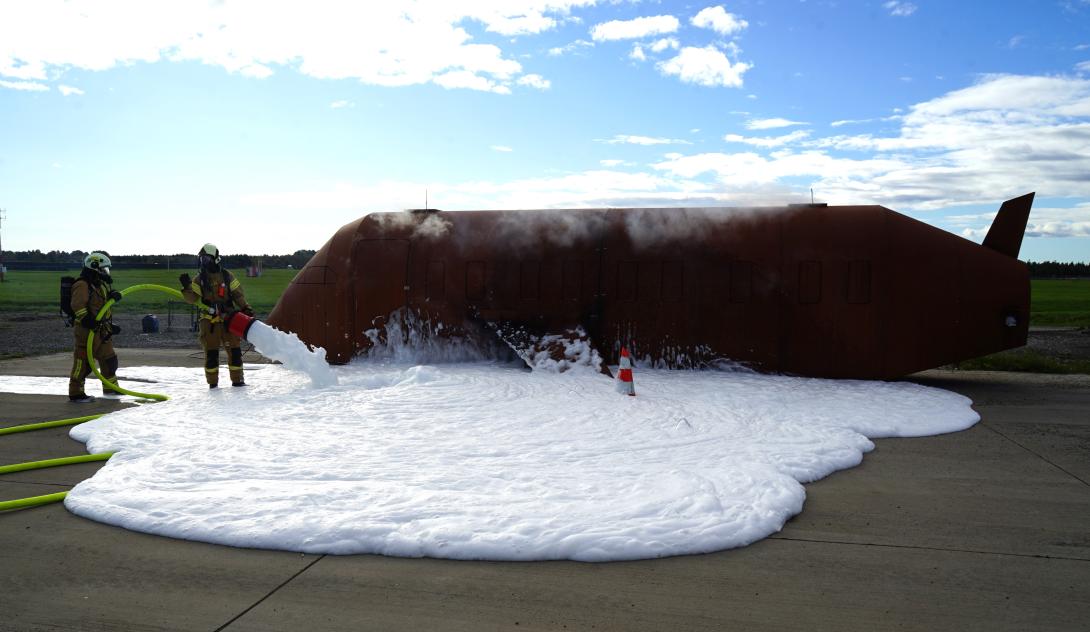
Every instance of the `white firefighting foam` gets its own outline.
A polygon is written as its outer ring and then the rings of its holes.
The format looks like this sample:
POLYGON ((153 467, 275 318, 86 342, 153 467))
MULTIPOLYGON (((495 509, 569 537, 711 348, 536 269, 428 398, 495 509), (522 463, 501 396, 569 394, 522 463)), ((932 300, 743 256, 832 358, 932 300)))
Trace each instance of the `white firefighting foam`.
POLYGON ((266 357, 280 362, 288 369, 305 373, 309 376, 313 385, 320 388, 331 386, 337 384, 337 379, 326 361, 326 352, 324 348, 318 347, 312 350, 294 334, 281 331, 255 319, 248 330, 246 339, 253 344, 257 351, 266 357))
MULTIPOLYGON (((857 464, 873 446, 868 437, 915 436, 962 430, 978 421, 968 399, 949 392, 908 383, 818 380, 735 372, 635 369, 637 397, 618 396, 609 378, 590 370, 526 371, 522 364, 484 362, 438 365, 365 361, 333 369, 340 384, 315 390, 304 376, 279 366, 248 367, 250 388, 209 391, 192 369, 128 367, 124 373, 157 380, 157 391, 172 395, 169 401, 126 409, 73 428, 71 434, 92 452, 118 452, 95 476, 74 487, 65 504, 81 516, 144 532, 229 545, 339 554, 362 553, 466 559, 519 560, 566 559, 605 561, 704 552, 745 545, 775 532, 804 505, 804 484, 857 464)), ((0 377, 0 391, 66 393, 66 379, 0 377)))
POLYGON ((593 346, 586 332, 580 327, 557 334, 536 335, 520 328, 506 326, 489 323, 504 342, 534 371, 546 371, 559 373, 578 368, 600 371, 604 360, 593 346))

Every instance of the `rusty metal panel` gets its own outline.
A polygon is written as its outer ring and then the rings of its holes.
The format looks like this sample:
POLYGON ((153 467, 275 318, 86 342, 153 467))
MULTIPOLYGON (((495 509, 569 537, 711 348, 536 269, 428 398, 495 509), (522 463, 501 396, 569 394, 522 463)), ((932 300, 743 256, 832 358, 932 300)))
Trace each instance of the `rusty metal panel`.
POLYGON ((400 308, 452 328, 487 319, 518 324, 545 334, 582 326, 607 361, 615 361, 619 344, 631 345, 638 357, 665 366, 693 366, 714 358, 729 358, 760 370, 829 377, 888 378, 1024 344, 1030 306, 1027 267, 1013 257, 1032 197, 1024 196, 1004 205, 989 249, 878 206, 815 206, 748 209, 612 209, 608 210, 424 212, 373 214, 341 228, 288 287, 268 322, 296 332, 309 344, 326 347, 331 362, 345 362, 370 344, 363 333, 400 308))
POLYGON ((429 301, 443 301, 445 298, 445 285, 446 281, 445 268, 445 262, 441 260, 429 260, 427 263, 425 285, 425 299, 429 301))
POLYGON ((958 340, 957 320, 960 309, 960 260, 957 249, 959 238, 931 226, 891 213, 887 218, 886 237, 887 247, 880 274, 876 274, 879 312, 886 331, 882 337, 884 348, 882 371, 877 371, 881 377, 895 377, 956 361, 958 340))
POLYGON ((880 321, 876 306, 848 302, 848 285, 850 261, 880 257, 881 239, 876 239, 884 229, 883 215, 870 207, 835 207, 816 206, 798 208, 784 219, 781 231, 783 238, 780 337, 780 370, 790 373, 836 377, 857 377, 882 354, 880 321))
POLYGON ((871 302, 871 262, 868 258, 849 261, 846 282, 846 299, 849 304, 867 304, 871 302))
POLYGON ((357 314, 370 314, 372 318, 363 320, 364 329, 383 326, 390 314, 406 306, 408 289, 408 263, 409 241, 397 239, 368 239, 357 241, 353 248, 353 262, 356 273, 354 279, 355 310, 357 314))

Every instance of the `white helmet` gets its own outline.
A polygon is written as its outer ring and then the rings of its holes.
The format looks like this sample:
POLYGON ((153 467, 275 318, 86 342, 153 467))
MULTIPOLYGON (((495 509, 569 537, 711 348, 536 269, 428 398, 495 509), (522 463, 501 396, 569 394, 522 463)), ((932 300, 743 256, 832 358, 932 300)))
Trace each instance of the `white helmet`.
POLYGON ((110 274, 111 262, 108 256, 100 252, 90 252, 85 258, 83 264, 84 267, 95 271, 102 275, 108 276, 110 274))
POLYGON ((203 267, 209 264, 218 264, 220 260, 219 249, 213 244, 207 243, 198 251, 199 262, 202 268, 203 267))

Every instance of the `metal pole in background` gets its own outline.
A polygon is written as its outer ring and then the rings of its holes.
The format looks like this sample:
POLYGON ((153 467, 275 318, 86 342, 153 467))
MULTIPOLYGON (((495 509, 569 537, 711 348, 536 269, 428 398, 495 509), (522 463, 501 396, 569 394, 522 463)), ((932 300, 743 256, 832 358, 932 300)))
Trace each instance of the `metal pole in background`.
MULTIPOLYGON (((3 256, 2 244, 0 244, 0 282, 4 282, 6 275, 6 271, 4 267, 3 256)), ((6 217, 6 209, 0 209, 0 229, 2 228, 2 222, 6 217)), ((2 229, 0 232, 2 234, 2 229)))

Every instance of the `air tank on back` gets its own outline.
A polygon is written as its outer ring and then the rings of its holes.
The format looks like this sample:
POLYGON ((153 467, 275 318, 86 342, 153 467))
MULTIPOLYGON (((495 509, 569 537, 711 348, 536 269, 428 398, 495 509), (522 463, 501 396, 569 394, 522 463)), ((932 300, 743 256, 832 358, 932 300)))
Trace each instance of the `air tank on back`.
POLYGON ((344 363, 368 351, 390 318, 412 318, 436 331, 481 333, 506 324, 543 335, 581 328, 608 363, 615 363, 622 343, 642 363, 671 368, 695 368, 727 359, 764 372, 835 378, 888 379, 1026 344, 1029 310, 1029 270, 1017 257, 1033 197, 1033 193, 1005 202, 982 246, 880 206, 803 205, 751 208, 656 208, 446 212, 433 210, 370 214, 342 227, 294 278, 268 319, 270 325, 296 333, 309 345, 325 347, 330 362, 344 363))

